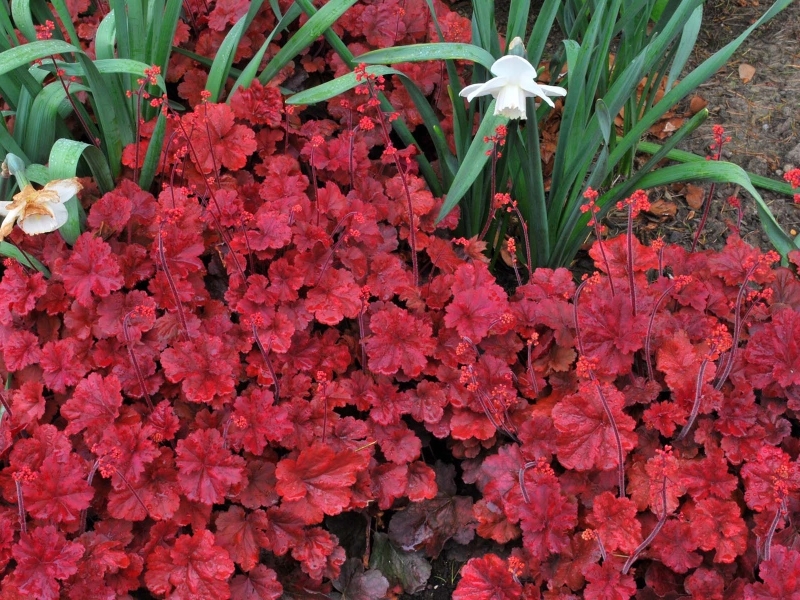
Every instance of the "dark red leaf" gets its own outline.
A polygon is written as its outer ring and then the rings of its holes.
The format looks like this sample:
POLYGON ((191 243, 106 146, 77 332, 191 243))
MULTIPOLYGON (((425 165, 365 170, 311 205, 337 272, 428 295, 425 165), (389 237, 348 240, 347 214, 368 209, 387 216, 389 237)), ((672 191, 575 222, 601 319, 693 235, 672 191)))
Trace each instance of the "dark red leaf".
POLYGON ((234 485, 242 482, 245 462, 241 457, 234 455, 224 447, 222 437, 216 429, 194 431, 185 439, 178 442, 176 451, 178 472, 178 480, 181 489, 187 498, 207 504, 221 503, 234 485))
POLYGON ((453 600, 519 600, 522 596, 522 587, 518 580, 514 577, 506 561, 494 554, 487 554, 480 558, 471 558, 461 570, 461 578, 452 596, 453 600))

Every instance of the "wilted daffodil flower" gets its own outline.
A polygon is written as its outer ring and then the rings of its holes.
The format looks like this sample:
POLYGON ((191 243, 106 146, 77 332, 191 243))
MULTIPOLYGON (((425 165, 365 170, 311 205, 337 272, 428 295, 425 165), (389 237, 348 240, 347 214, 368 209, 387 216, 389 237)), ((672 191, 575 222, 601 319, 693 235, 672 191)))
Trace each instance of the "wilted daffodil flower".
POLYGON ((28 182, 19 193, 13 196, 13 201, 0 202, 0 216, 5 216, 0 229, 0 242, 11 232, 15 223, 19 225, 24 232, 30 235, 54 231, 66 223, 68 219, 68 212, 64 204, 81 190, 82 186, 75 177, 70 179, 56 180, 47 183, 42 189, 37 190, 28 182))
POLYGON ((521 38, 516 38, 510 43, 509 50, 513 52, 495 61, 490 70, 496 77, 484 83, 470 85, 462 89, 459 96, 466 97, 468 101, 472 101, 475 97, 490 94, 496 99, 494 114, 506 117, 510 119, 526 119, 526 97, 538 97, 554 108, 554 104, 548 96, 565 96, 567 92, 564 88, 535 83, 537 72, 533 65, 517 53, 520 47, 524 54, 521 38))

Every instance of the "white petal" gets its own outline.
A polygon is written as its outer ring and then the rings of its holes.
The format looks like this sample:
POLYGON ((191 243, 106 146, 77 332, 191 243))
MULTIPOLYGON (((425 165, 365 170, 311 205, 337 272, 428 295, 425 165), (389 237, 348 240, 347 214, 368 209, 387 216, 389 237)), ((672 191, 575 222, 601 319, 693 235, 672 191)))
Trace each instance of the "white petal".
POLYGON ((517 82, 523 80, 535 79, 537 73, 535 68, 526 60, 520 56, 512 55, 506 55, 497 60, 491 67, 491 72, 498 77, 503 77, 517 82))
POLYGON ((472 93, 480 89, 484 84, 480 83, 478 84, 474 84, 464 87, 459 94, 459 96, 464 97, 468 97, 472 93))
POLYGON ((34 235, 54 231, 59 227, 57 220, 47 215, 31 215, 20 221, 19 225, 24 232, 29 235, 34 235))
POLYGON ((533 81, 529 80, 520 84, 520 86, 525 92, 528 97, 537 97, 541 98, 548 104, 552 107, 554 107, 554 104, 547 96, 544 89, 540 85, 533 81))
POLYGON ((83 187, 74 179, 66 179, 64 180, 57 180, 47 183, 43 189, 55 191, 59 196, 60 202, 65 202, 77 194, 83 187))
MULTIPOLYGON (((470 93, 466 96, 468 101, 472 101, 475 97, 490 94, 494 97, 497 97, 497 95, 504 86, 508 83, 505 78, 497 77, 482 84, 480 84, 478 88, 470 90, 470 93)), ((469 86, 467 87, 471 88, 474 86, 469 86)))
POLYGON ((501 115, 511 119, 526 119, 526 110, 525 93, 521 87, 514 85, 507 85, 499 93, 495 107, 495 115, 501 115))
POLYGON ((60 228, 67 222, 69 215, 68 211, 66 207, 63 203, 51 203, 50 206, 51 210, 53 211, 56 222, 56 229, 60 228))
POLYGON ((0 225, 0 242, 6 236, 10 234, 12 230, 19 212, 20 211, 15 210, 7 213, 3 221, 0 225))
POLYGON ((7 215, 9 211, 8 212, 7 206, 12 203, 10 202, 12 201, 0 201, 0 216, 7 215))
POLYGON ((556 96, 561 97, 566 96, 567 90, 561 87, 537 84, 548 96, 556 96))
POLYGON ((543 97, 546 95, 543 88, 544 87, 532 80, 527 80, 518 84, 525 92, 528 97, 543 97))

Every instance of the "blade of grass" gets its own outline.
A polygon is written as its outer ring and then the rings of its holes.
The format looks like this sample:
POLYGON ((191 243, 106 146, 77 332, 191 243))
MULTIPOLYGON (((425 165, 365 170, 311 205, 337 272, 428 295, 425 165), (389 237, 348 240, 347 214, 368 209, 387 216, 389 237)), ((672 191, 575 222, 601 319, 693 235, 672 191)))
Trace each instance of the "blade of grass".
MULTIPOLYGON (((60 82, 51 82, 35 98, 29 115, 27 119, 27 132, 24 142, 24 146, 28 155, 35 162, 45 162, 57 135, 62 136, 69 136, 69 131, 64 125, 62 119, 66 118, 72 111, 72 107, 60 82)), ((71 93, 91 91, 86 87, 79 84, 71 84, 69 89, 71 93)))
POLYGON ((140 174, 138 183, 141 189, 146 190, 150 188, 158 168, 161 157, 161 152, 166 129, 166 118, 163 113, 159 113, 153 133, 152 133, 140 174))
POLYGON ((3 256, 17 260, 21 265, 28 266, 32 266, 47 278, 51 276, 50 271, 37 259, 28 253, 24 253, 17 247, 5 241, 0 241, 0 256, 3 256))

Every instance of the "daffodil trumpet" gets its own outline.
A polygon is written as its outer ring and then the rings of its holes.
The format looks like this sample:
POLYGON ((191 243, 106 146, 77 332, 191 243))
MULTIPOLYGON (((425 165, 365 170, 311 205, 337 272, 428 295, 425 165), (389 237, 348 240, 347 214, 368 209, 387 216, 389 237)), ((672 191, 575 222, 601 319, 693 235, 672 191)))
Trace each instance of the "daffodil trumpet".
POLYGON ((54 231, 63 226, 68 221, 68 213, 65 203, 76 195, 83 188, 76 177, 48 182, 42 189, 35 189, 25 175, 24 165, 18 157, 9 154, 4 162, 8 172, 16 177, 20 190, 11 201, 0 201, 0 216, 4 217, 0 229, 0 241, 10 234, 16 224, 29 236, 54 231))

